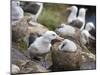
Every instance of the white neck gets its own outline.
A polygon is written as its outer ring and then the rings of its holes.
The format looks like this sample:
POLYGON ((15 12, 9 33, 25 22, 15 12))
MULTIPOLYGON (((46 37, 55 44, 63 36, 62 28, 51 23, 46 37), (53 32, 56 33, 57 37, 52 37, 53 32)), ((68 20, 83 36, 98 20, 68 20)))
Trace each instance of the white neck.
POLYGON ((50 51, 51 44, 50 43, 50 42, 43 37, 39 37, 41 38, 37 38, 36 41, 30 46, 35 46, 37 48, 39 53, 46 53, 50 51))
POLYGON ((41 3, 37 5, 41 6, 40 7, 36 15, 36 21, 37 19, 41 13, 43 8, 43 4, 41 3))
POLYGON ((85 17, 86 13, 84 12, 79 12, 78 18, 85 19, 85 17))
POLYGON ((43 44, 44 43, 48 43, 46 44, 51 43, 51 40, 47 38, 43 37, 41 37, 42 39, 43 44))
POLYGON ((87 25, 86 25, 85 30, 89 31, 93 29, 89 26, 87 25))
POLYGON ((77 9, 76 11, 72 11, 69 16, 68 19, 68 23, 70 23, 74 18, 75 20, 77 13, 77 9))

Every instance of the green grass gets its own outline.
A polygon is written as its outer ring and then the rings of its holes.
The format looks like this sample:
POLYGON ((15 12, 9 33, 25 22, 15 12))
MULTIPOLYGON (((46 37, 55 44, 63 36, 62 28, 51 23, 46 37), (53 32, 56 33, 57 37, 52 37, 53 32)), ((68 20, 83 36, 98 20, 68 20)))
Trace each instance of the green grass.
POLYGON ((62 14, 66 14, 66 7, 68 6, 64 5, 59 5, 55 4, 57 5, 53 4, 54 5, 49 4, 45 4, 43 10, 43 11, 40 15, 38 19, 38 22, 42 24, 47 27, 47 28, 51 30, 55 30, 56 27, 62 23, 65 22, 67 17, 65 17, 67 16, 62 14))

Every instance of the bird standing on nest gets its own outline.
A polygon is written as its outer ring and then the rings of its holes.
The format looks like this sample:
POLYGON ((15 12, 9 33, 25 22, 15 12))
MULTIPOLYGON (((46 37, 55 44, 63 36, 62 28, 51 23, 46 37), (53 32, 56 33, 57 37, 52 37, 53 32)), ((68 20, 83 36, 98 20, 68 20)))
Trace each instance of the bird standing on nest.
MULTIPOLYGON (((44 35, 38 38, 32 43, 28 49, 30 56, 32 59, 39 59, 39 57, 41 62, 43 62, 43 59, 44 57, 44 62, 45 64, 45 60, 46 54, 48 54, 50 51, 51 45, 51 41, 55 39, 59 40, 63 40, 63 38, 59 37, 55 32, 51 31, 48 31, 44 33, 44 35), (43 57, 43 58, 42 58, 40 57, 43 57)), ((44 65, 45 67, 47 66, 45 65, 44 65)))
POLYGON ((83 30, 85 25, 85 17, 87 9, 83 8, 80 8, 78 16, 75 18, 71 17, 74 19, 70 22, 68 22, 68 24, 78 28, 81 30, 83 30))

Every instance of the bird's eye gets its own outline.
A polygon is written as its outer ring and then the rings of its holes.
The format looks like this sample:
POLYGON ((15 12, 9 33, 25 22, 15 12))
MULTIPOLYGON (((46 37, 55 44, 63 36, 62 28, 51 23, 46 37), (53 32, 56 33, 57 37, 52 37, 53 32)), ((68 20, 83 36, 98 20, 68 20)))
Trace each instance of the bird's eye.
POLYGON ((63 48, 66 44, 67 43, 62 43, 64 44, 60 47, 63 48))
POLYGON ((54 36, 55 36, 55 34, 51 34, 54 36))

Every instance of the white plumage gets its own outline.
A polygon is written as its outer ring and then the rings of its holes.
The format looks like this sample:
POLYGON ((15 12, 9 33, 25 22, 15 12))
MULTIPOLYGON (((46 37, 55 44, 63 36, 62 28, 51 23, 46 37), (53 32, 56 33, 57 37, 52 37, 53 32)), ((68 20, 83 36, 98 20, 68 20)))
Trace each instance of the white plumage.
POLYGON ((83 23, 80 29, 81 30, 83 30, 85 25, 85 18, 87 9, 83 8, 80 8, 78 18, 76 19, 78 19, 83 23))
POLYGON ((23 10, 20 6, 20 2, 18 1, 12 1, 12 20, 17 20, 23 18, 24 14, 23 10))
POLYGON ((93 28, 95 28, 93 23, 92 22, 88 22, 86 25, 85 29, 81 31, 81 38, 80 38, 82 43, 84 44, 89 43, 89 38, 92 38, 90 39, 95 40, 95 37, 90 34, 89 31, 93 28))
POLYGON ((71 12, 68 18, 68 19, 67 23, 71 23, 75 18, 76 20, 77 14, 78 9, 77 6, 73 6, 69 8, 67 8, 67 10, 71 10, 71 12))
POLYGON ((76 44, 72 41, 68 39, 65 39, 59 46, 59 50, 62 51, 74 52, 78 49, 77 48, 76 44))
POLYGON ((76 30, 75 29, 75 28, 69 25, 63 24, 61 24, 61 26, 55 30, 59 35, 69 36, 73 36, 74 35, 76 30))
POLYGON ((85 20, 86 10, 85 8, 80 8, 78 16, 75 18, 73 18, 72 22, 69 22, 68 24, 78 28, 81 30, 83 30, 85 24, 85 20))
POLYGON ((51 41, 55 39, 60 39, 58 40, 62 39, 62 38, 58 36, 55 32, 51 31, 46 31, 48 32, 44 33, 44 35, 36 39, 37 40, 33 42, 30 46, 28 50, 32 52, 33 52, 34 55, 35 53, 38 54, 42 54, 46 53, 50 51, 51 43, 51 41), (36 49, 38 50, 35 50, 36 49))
POLYGON ((12 1, 11 14, 11 18, 13 23, 14 22, 18 21, 23 18, 24 14, 24 11, 23 10, 20 6, 20 1, 12 1))

